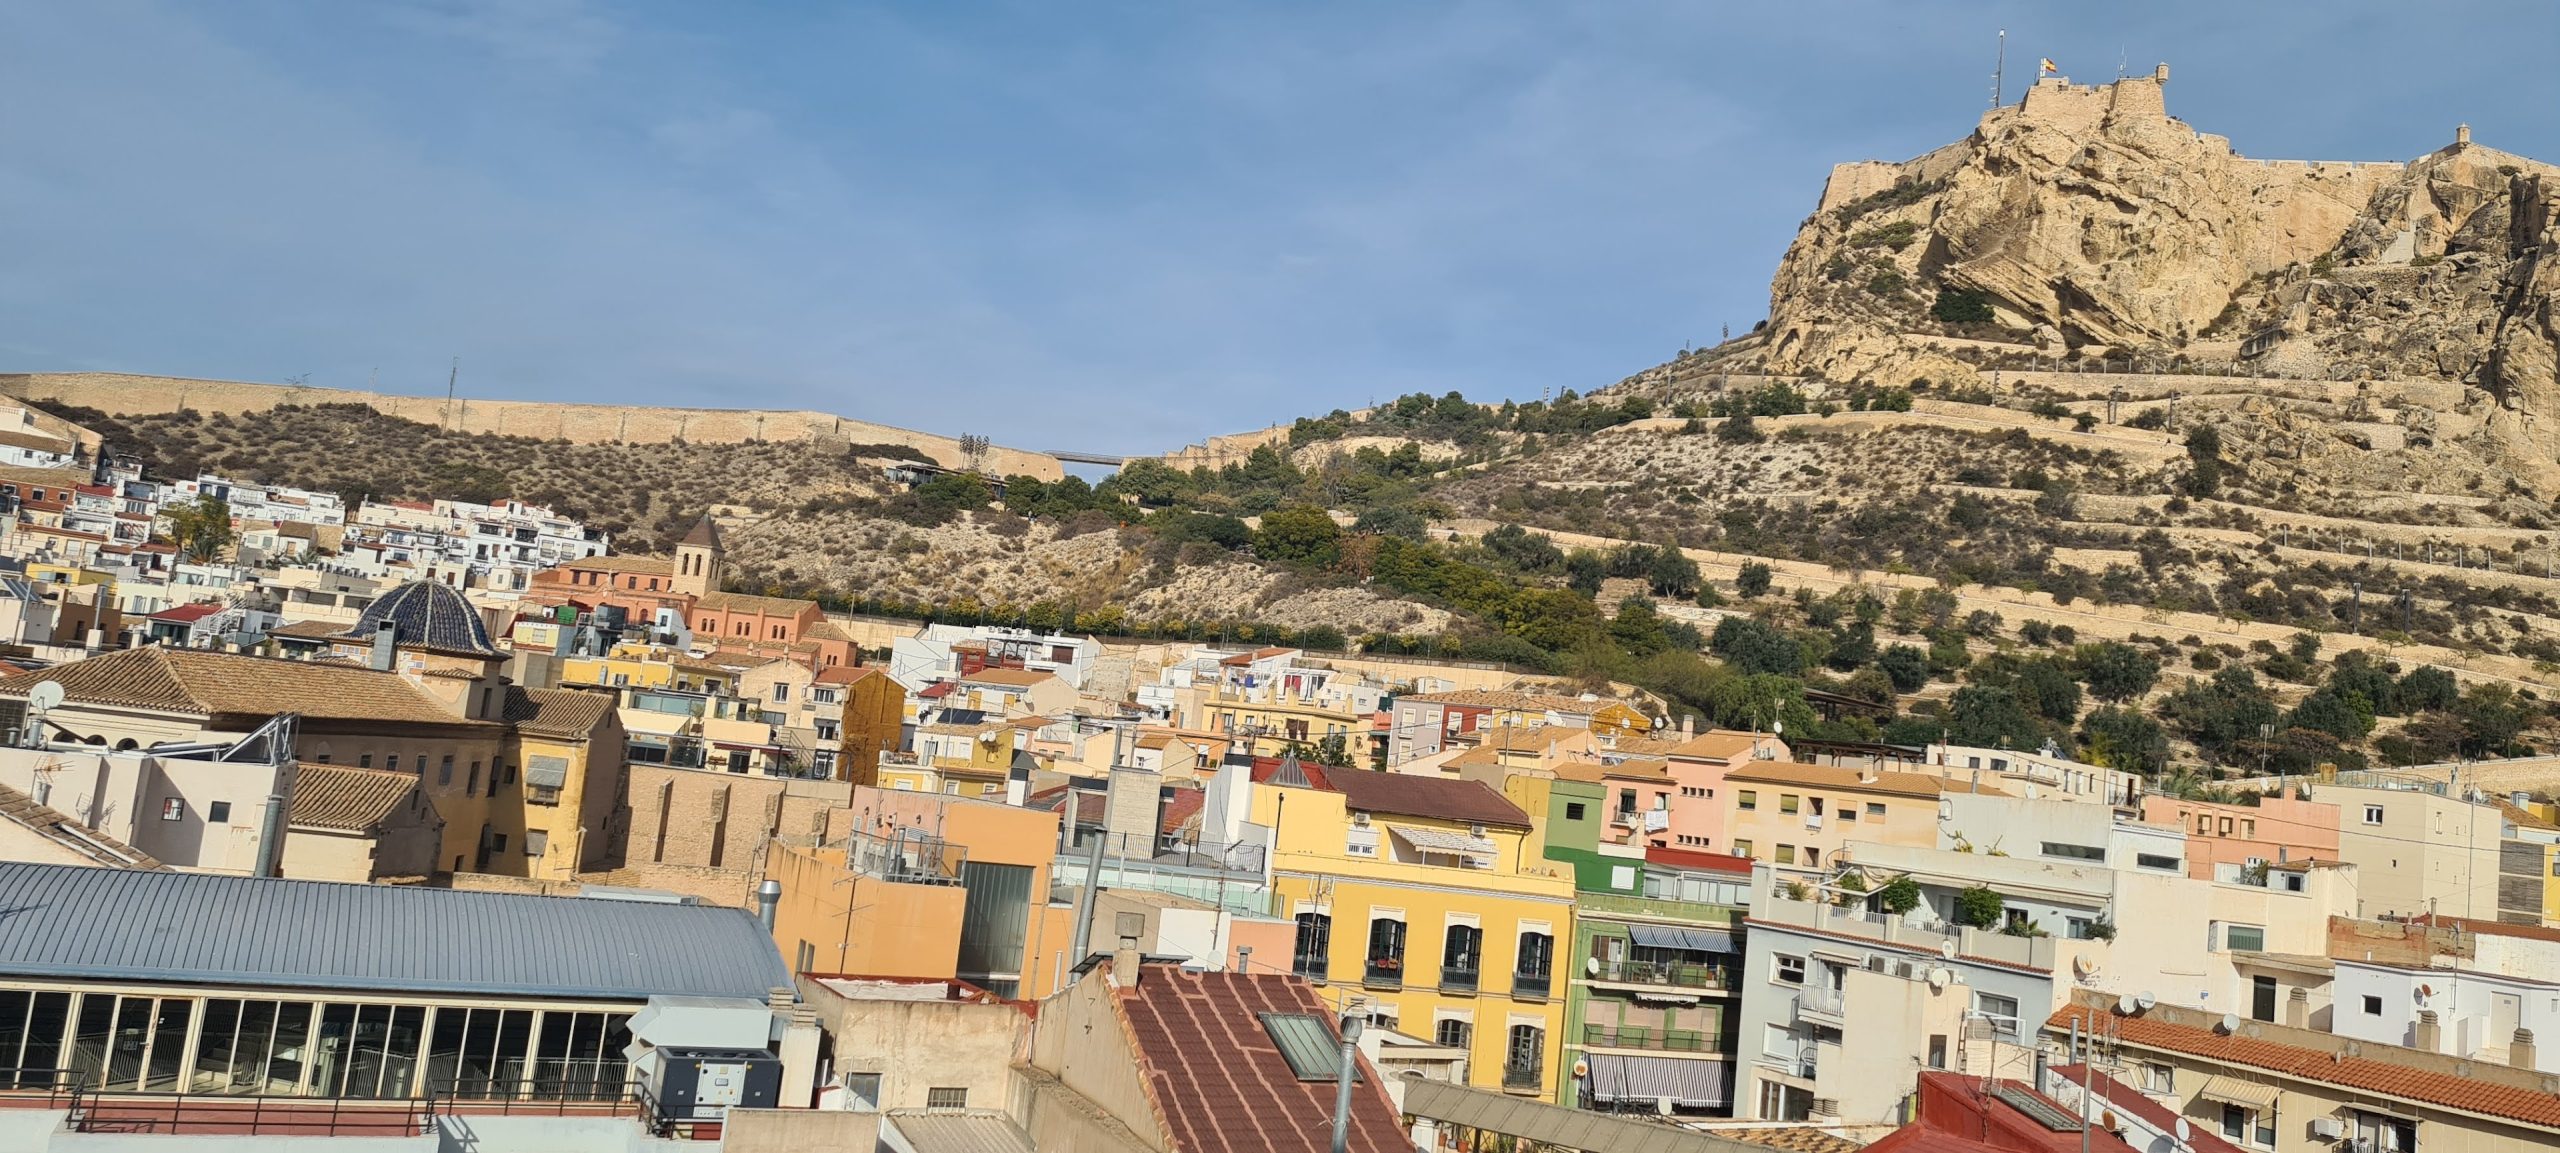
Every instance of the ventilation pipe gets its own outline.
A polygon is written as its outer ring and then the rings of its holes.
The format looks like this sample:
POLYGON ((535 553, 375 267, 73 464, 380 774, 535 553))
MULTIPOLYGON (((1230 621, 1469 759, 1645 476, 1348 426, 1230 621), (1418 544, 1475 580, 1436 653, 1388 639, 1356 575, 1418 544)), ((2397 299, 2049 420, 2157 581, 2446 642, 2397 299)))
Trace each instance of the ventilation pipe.
POLYGON ((784 888, 777 879, 767 878, 760 883, 755 893, 759 919, 768 937, 775 932, 778 915, 778 904, 784 888))
POLYGON ((256 875, 262 877, 274 877, 279 875, 281 850, 287 807, 286 784, 283 774, 279 772, 273 789, 266 799, 261 819, 256 855, 256 875))
POLYGON ((375 671, 391 671, 394 665, 396 648, 396 627, 387 621, 379 625, 373 638, 367 666, 375 671))

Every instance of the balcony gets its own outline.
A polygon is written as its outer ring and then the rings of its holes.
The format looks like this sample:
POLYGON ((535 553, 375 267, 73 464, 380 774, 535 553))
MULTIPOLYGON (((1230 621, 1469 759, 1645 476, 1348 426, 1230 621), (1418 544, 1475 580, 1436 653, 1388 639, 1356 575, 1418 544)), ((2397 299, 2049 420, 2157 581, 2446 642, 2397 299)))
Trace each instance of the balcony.
POLYGON ((1726 991, 1732 986, 1730 967, 1718 964, 1617 959, 1599 961, 1592 979, 1597 982, 1670 987, 1706 991, 1726 991))
POLYGON ((1513 973, 1511 994, 1514 998, 1543 1000, 1551 995, 1552 979, 1549 973, 1513 973))
POLYGON ((1481 971, 1477 968, 1454 968, 1444 966, 1441 971, 1438 986, 1441 991, 1472 994, 1478 991, 1481 971))
POLYGON ((1542 1066, 1537 1064, 1506 1064, 1503 1073, 1503 1087, 1506 1092, 1525 1093, 1536 1093, 1542 1091, 1544 1083, 1542 1066))
POLYGON ((1636 832, 1648 834, 1667 830, 1669 813, 1663 809, 1650 809, 1644 810, 1622 809, 1615 812, 1614 823, 1636 832))
POLYGON ((1662 1052, 1712 1054, 1724 1052, 1723 1038, 1720 1032, 1712 1031, 1585 1025, 1582 1042, 1585 1047, 1637 1049, 1662 1052))
POLYGON ((1799 991, 1796 1002, 1797 1014, 1800 1019, 1810 1017, 1825 1019, 1822 1023, 1838 1025, 1843 1023, 1845 995, 1842 989, 1808 985, 1799 991))
POLYGON ((1577 894, 1575 903, 1587 914, 1616 914, 1662 918, 1700 923, 1703 927, 1725 929, 1748 904, 1747 896, 1730 904, 1594 892, 1577 894))
POLYGON ((1370 958, 1364 967, 1363 984, 1365 988, 1393 991, 1403 989, 1402 964, 1400 958, 1370 958))

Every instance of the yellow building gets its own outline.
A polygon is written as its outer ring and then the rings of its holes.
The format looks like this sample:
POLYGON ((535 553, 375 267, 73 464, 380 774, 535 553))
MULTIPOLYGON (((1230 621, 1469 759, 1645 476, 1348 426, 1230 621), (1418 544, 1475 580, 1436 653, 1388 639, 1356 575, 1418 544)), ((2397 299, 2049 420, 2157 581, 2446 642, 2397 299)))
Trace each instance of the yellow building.
POLYGON ((1938 798, 1944 793, 1976 792, 1988 795, 2007 795, 1997 788, 1929 775, 1773 761, 1751 762, 1726 772, 1724 825, 1732 854, 1771 862, 1781 870, 1821 871, 1848 840, 1934 849, 1938 834, 1938 798))
POLYGON ((738 682, 738 671, 694 658, 673 650, 644 644, 624 644, 602 657, 571 657, 562 663, 561 679, 564 684, 663 689, 719 695, 733 694, 738 682))
POLYGON ((527 877, 569 881, 581 870, 598 867, 627 813, 621 802, 626 743, 613 693, 564 689, 527 690, 510 687, 505 719, 511 725, 506 755, 509 782, 502 791, 519 802, 512 807, 527 877))
POLYGON ((839 778, 863 785, 880 784, 876 777, 883 755, 902 748, 905 690, 880 668, 863 666, 828 666, 815 674, 821 691, 834 690, 841 702, 839 778))
POLYGON ((1571 877, 1543 859, 1531 816, 1479 781, 1304 766, 1293 760, 1254 772, 1250 819, 1273 830, 1273 913, 1297 922, 1292 968, 1317 983, 1328 1004, 1364 1010, 1383 1025, 1467 1051, 1473 1084, 1551 1098, 1557 1083, 1564 1001, 1552 971, 1556 941, 1571 939, 1574 890, 1571 877))

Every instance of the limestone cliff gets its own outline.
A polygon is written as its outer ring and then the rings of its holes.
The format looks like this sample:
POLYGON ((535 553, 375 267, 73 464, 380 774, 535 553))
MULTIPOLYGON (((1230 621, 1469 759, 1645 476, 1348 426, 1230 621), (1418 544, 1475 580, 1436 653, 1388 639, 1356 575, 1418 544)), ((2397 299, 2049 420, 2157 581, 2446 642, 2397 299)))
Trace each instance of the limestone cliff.
POLYGON ((1978 368, 2015 356, 2104 355, 2159 366, 2229 365, 2229 371, 2346 380, 2386 378, 2455 381, 2483 390, 2480 423, 2527 474, 2548 474, 2560 449, 2560 270, 2551 259, 2560 168, 2473 144, 2461 129, 2451 145, 2406 163, 2258 161, 2166 114, 2167 69, 2090 88, 2050 79, 1983 117, 1970 137, 1907 162, 1840 165, 1776 273, 1766 329, 1730 350, 1737 367, 1902 384, 1915 377, 1972 384, 1978 368))

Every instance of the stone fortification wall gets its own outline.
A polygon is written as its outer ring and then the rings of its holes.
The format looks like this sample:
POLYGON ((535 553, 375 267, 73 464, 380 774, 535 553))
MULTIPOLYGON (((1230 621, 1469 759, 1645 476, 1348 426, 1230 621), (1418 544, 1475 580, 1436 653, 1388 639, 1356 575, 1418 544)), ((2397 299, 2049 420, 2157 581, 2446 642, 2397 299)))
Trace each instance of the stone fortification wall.
POLYGON ((1185 471, 1201 467, 1216 469, 1231 463, 1241 463, 1257 448, 1267 445, 1287 446, 1291 429, 1290 425, 1275 425, 1267 428, 1249 432, 1212 437, 1203 443, 1188 445, 1179 450, 1164 454, 1162 459, 1170 466, 1185 471))
MULTIPOLYGON (((280 405, 361 404, 387 414, 461 431, 568 440, 575 443, 725 443, 811 439, 837 443, 896 444, 914 448, 949 468, 967 465, 959 439, 808 411, 646 407, 479 399, 405 396, 328 388, 98 373, 0 374, 0 394, 24 400, 48 400, 121 414, 159 413, 184 409, 231 414, 255 412, 280 405)), ((1065 475, 1058 459, 1043 453, 991 446, 975 464, 982 471, 997 475, 1026 474, 1053 481, 1065 475)))

